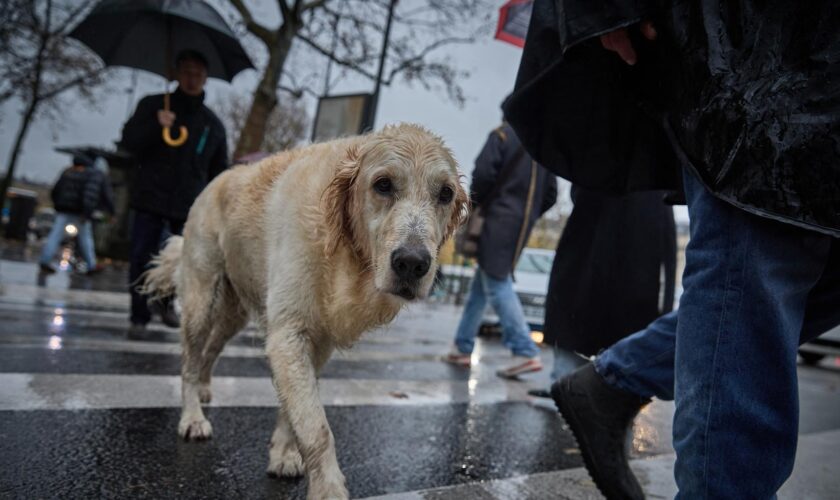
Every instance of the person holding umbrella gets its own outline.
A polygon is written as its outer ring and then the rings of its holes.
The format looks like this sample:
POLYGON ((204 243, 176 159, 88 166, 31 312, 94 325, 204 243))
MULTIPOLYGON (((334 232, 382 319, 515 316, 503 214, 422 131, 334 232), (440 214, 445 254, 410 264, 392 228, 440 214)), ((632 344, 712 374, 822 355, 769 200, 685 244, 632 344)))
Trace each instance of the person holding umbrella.
MULTIPOLYGON (((140 101, 134 114, 124 126, 120 146, 137 157, 139 169, 132 186, 133 221, 130 277, 132 300, 130 336, 141 336, 151 316, 145 297, 134 289, 136 281, 143 272, 167 233, 180 234, 192 203, 205 186, 229 165, 225 130, 219 119, 204 103, 204 86, 208 77, 231 81, 236 74, 253 65, 233 32, 218 12, 203 1, 175 2, 164 0, 101 0, 69 35, 85 44, 100 56, 106 65, 143 69, 179 83, 175 93, 148 96, 140 101)), ((165 323, 175 327, 179 321, 170 306, 161 313, 165 323)))
MULTIPOLYGON (((228 158, 225 129, 218 117, 203 103, 207 69, 206 59, 197 51, 185 50, 176 57, 175 71, 178 87, 169 100, 171 109, 166 110, 164 104, 165 96, 160 94, 145 97, 139 102, 136 110, 123 128, 120 146, 135 155, 140 166, 133 184, 131 206, 133 210, 129 279, 131 295, 130 337, 141 337, 151 316, 147 298, 136 289, 136 284, 167 234, 181 234, 190 206, 201 191, 212 179, 228 167, 228 158), (186 129, 186 142, 179 147, 173 147, 166 143, 160 132, 162 127, 186 129)), ((161 320, 169 326, 178 327, 178 319, 170 300, 160 305, 161 320)))

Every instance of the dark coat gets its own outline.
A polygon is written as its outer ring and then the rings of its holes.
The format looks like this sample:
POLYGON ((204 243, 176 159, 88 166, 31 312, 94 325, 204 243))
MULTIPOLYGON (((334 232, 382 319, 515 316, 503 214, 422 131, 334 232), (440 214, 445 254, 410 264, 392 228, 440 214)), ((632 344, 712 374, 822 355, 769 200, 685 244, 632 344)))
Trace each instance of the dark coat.
MULTIPOLYGON (((511 274, 526 210, 526 201, 531 181, 532 161, 527 154, 521 154, 517 165, 504 181, 499 192, 489 204, 482 208, 485 218, 479 243, 478 260, 480 268, 489 275, 497 279, 503 279, 511 274)), ((514 159, 520 147, 519 139, 509 125, 505 124, 492 132, 475 162, 475 168, 472 174, 471 197, 475 206, 481 206, 493 190, 500 172, 514 159)), ((523 247, 536 220, 555 203, 557 195, 556 177, 543 168, 537 165, 534 195, 523 243, 523 247)))
POLYGON ((618 193, 648 189, 673 189, 679 185, 678 165, 690 169, 715 196, 744 210, 829 234, 840 235, 840 80, 840 2, 833 0, 794 2, 787 0, 744 0, 736 3, 711 0, 536 0, 514 94, 507 102, 506 115, 536 161, 578 185, 618 193), (636 66, 628 66, 615 54, 602 48, 597 36, 626 25, 639 55, 636 66), (634 24, 643 19, 653 20, 659 36, 655 42, 642 41, 634 24))
POLYGON ((193 97, 176 90, 171 96, 171 109, 177 116, 172 132, 173 137, 177 135, 177 130, 182 125, 187 127, 189 135, 185 144, 179 147, 171 147, 165 144, 162 138, 162 130, 157 118, 157 111, 163 109, 163 94, 148 96, 140 101, 134 114, 124 125, 120 146, 134 155, 140 166, 134 178, 131 204, 132 208, 178 220, 185 220, 192 204, 197 196, 212 179, 228 167, 228 158, 225 129, 221 122, 212 111, 203 104, 203 96, 193 97))
POLYGON ((548 343, 587 355, 592 355, 630 334, 642 329, 659 316, 673 308, 676 271, 676 237, 672 207, 663 204, 663 192, 644 192, 615 197, 573 186, 572 193, 574 206, 558 245, 550 277, 544 332, 548 343))
POLYGON ((55 210, 59 212, 81 215, 89 219, 94 211, 101 208, 113 214, 114 210, 113 193, 108 177, 103 173, 90 166, 73 166, 64 170, 51 191, 51 197, 55 210))

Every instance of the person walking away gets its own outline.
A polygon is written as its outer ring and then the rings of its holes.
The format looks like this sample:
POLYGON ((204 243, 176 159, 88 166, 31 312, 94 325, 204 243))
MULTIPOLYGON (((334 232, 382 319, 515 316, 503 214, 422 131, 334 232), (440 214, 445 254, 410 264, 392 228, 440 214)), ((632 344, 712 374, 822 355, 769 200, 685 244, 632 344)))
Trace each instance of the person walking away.
POLYGON ((41 272, 45 274, 52 274, 56 272, 51 262, 63 238, 66 225, 71 224, 78 228, 77 240, 79 249, 86 264, 86 274, 91 275, 101 272, 102 266, 97 265, 92 227, 92 216, 94 211, 101 208, 113 215, 114 209, 112 189, 107 175, 94 167, 94 159, 84 153, 73 156, 73 164, 63 171, 51 192, 52 201, 56 212, 56 216, 40 256, 39 265, 41 272))
POLYGON ((475 209, 480 206, 485 218, 478 244, 478 264, 455 337, 453 348, 445 360, 458 366, 469 367, 473 350, 485 307, 489 303, 500 319, 504 344, 512 350, 514 364, 496 373, 500 376, 509 378, 542 369, 538 347, 530 337, 530 329, 525 319, 521 304, 513 288, 513 270, 536 220, 555 203, 557 195, 556 178, 532 160, 524 150, 512 128, 505 123, 491 133, 476 161, 472 176, 471 195, 475 209))
MULTIPOLYGON (((673 309, 676 272, 676 237, 673 209, 663 201, 667 193, 660 191, 637 192, 624 195, 612 195, 572 185, 571 196, 574 206, 557 247, 550 277, 545 310, 545 343, 553 346, 553 367, 550 378, 552 383, 586 363, 589 357, 643 328, 661 315, 673 309)), ((548 390, 535 388, 528 393, 540 397, 549 397, 548 390)))
MULTIPOLYGON (((210 181, 228 167, 228 158, 225 129, 218 117, 204 104, 207 62, 203 55, 195 51, 182 51, 176 58, 175 73, 179 86, 171 96, 171 111, 164 111, 163 94, 144 97, 138 104, 134 113, 124 126, 120 146, 134 155, 138 165, 133 181, 131 202, 132 218, 129 282, 131 296, 130 337, 142 338, 152 314, 146 297, 136 289, 139 278, 147 268, 153 255, 159 250, 165 231, 180 236, 191 205, 197 196, 210 181), (181 126, 187 127, 188 137, 183 145, 176 147, 168 146, 162 138, 161 127, 172 127, 173 133, 181 126)), ((161 318, 168 326, 178 326, 178 319, 171 300, 166 300, 161 306, 161 318)))
POLYGON ((677 498, 773 498, 793 470, 798 434, 797 348, 840 323, 840 116, 840 3, 830 0, 803 3, 773 0, 671 2, 536 0, 514 94, 504 111, 535 159, 576 184, 611 192, 675 188, 682 177, 691 225, 679 308, 605 350, 595 360, 552 385, 552 396, 579 444, 588 471, 607 498, 643 498, 644 493, 628 464, 624 443, 633 418, 651 397, 675 401, 673 428, 677 498))

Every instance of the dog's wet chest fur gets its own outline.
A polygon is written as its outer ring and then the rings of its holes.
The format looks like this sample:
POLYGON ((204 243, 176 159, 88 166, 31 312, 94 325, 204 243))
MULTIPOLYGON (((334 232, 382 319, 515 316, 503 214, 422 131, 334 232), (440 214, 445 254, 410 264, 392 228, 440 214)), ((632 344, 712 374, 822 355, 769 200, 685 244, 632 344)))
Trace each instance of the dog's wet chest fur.
POLYGON ((335 276, 331 287, 332 293, 328 294, 318 307, 324 329, 338 346, 349 347, 359 339, 365 332, 389 323, 395 318, 402 306, 397 299, 375 289, 369 276, 355 274, 349 269, 335 276))

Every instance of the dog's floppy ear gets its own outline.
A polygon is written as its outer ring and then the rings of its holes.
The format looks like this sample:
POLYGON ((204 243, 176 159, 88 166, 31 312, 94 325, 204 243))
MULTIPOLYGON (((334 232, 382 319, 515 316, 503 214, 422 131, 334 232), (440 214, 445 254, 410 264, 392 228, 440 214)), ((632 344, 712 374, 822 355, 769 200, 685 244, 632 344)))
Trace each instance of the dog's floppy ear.
POLYGON ((444 241, 452 236, 458 228, 467 220, 471 206, 470 199, 459 181, 456 185, 454 199, 454 205, 452 215, 446 227, 444 241))
POLYGON ((342 243, 353 247, 353 234, 352 221, 350 215, 350 205, 352 201, 352 191, 360 169, 361 159, 358 150, 355 146, 348 150, 347 156, 340 164, 332 180, 323 193, 321 201, 326 227, 325 249, 326 255, 333 255, 342 243))

